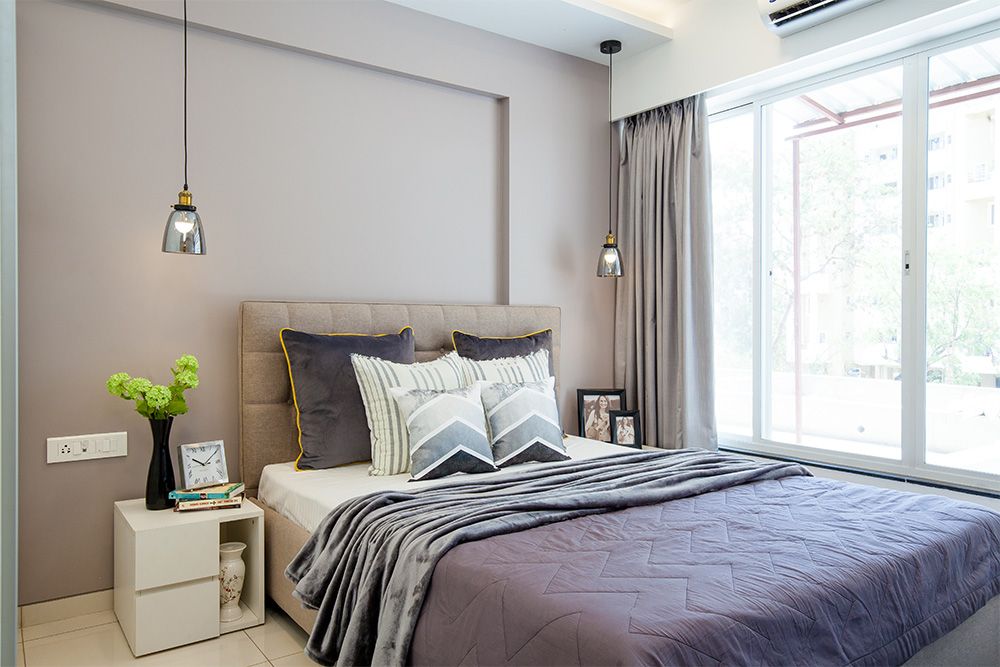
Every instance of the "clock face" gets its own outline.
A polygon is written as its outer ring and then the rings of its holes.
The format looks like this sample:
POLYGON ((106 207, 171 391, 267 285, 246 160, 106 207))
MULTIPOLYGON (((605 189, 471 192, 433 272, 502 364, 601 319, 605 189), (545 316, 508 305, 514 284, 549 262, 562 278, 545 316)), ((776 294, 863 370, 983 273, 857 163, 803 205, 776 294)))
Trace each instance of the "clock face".
POLYGON ((228 473, 225 458, 224 448, 221 441, 189 445, 180 446, 180 460, 185 488, 198 488, 228 482, 228 473))

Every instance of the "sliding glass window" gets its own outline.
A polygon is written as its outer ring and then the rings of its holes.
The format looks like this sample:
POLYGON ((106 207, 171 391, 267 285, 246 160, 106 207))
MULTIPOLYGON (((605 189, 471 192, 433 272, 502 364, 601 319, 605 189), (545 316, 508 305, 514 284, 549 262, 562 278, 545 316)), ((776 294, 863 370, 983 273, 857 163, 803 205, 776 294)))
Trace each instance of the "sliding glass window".
POLYGON ((929 59, 929 105, 927 158, 928 177, 927 190, 926 462, 951 468, 1000 474, 1000 230, 995 219, 1000 187, 995 168, 1000 154, 1000 139, 996 127, 1000 104, 1000 39, 991 39, 938 53, 929 59))
POLYGON ((713 189, 712 201, 714 236, 713 254, 715 303, 714 314, 715 388, 715 406, 718 429, 723 432, 748 437, 753 435, 753 342, 754 138, 753 114, 751 109, 738 111, 716 119, 711 126, 711 154, 713 189))
POLYGON ((901 317, 899 260, 901 249, 901 67, 895 67, 787 97, 763 108, 768 137, 765 220, 769 239, 765 322, 770 398, 762 436, 775 441, 895 459, 900 459, 901 395, 898 379, 901 317))
POLYGON ((715 260, 715 332, 717 419, 721 443, 742 448, 977 487, 1000 489, 1000 227, 996 220, 1000 181, 995 174, 1000 142, 995 120, 1000 109, 1000 31, 928 45, 750 100, 747 105, 711 118, 715 260))

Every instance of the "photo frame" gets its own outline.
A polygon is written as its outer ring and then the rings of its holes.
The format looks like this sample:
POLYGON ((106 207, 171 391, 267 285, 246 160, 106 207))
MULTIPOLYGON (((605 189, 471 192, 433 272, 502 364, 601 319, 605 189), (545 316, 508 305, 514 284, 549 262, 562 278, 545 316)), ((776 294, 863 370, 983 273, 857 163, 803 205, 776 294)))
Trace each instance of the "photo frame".
POLYGON ((640 412, 636 410, 619 410, 610 412, 612 444, 642 449, 643 445, 643 434, 641 426, 640 412))
POLYGON ((582 437, 611 443, 610 414, 612 410, 627 410, 625 389, 577 389, 579 435, 582 437))

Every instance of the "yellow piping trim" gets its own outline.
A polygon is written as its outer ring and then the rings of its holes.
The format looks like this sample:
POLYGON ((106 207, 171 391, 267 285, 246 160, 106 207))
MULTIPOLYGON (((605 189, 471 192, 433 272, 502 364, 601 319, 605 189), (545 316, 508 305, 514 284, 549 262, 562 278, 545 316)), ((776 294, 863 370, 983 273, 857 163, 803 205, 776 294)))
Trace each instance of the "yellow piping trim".
POLYGON ((457 345, 455 339, 455 334, 460 333, 465 335, 483 339, 498 340, 510 340, 528 338, 546 332, 553 332, 552 327, 544 329, 518 336, 480 336, 459 330, 453 330, 452 337, 453 349, 457 351, 457 345))
POLYGON ((283 337, 284 333, 287 331, 298 333, 306 333, 310 335, 327 336, 353 336, 382 337, 392 335, 399 335, 409 328, 412 332, 412 326, 407 325, 400 330, 397 334, 374 334, 352 333, 337 333, 315 334, 296 330, 288 327, 280 329, 279 334, 279 339, 286 361, 296 414, 296 424, 298 432, 298 443, 300 452, 293 465, 295 471, 305 471, 299 467, 299 462, 304 453, 301 440, 302 436, 300 421, 300 413, 290 361, 283 337))

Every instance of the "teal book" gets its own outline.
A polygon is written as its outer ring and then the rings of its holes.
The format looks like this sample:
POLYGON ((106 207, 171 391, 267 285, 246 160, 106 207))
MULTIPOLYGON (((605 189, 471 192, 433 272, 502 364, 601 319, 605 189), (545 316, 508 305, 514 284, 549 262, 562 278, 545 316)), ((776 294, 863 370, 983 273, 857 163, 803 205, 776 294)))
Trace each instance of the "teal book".
POLYGON ((243 492, 245 488, 243 483, 228 483, 199 489, 179 490, 169 491, 168 498, 180 501, 214 499, 226 499, 231 498, 243 492))

